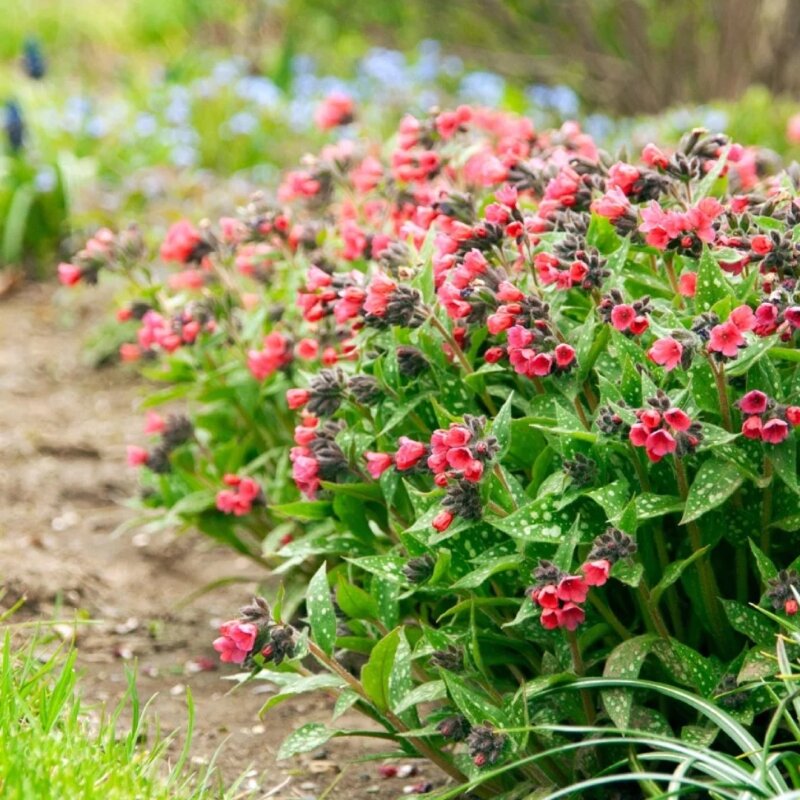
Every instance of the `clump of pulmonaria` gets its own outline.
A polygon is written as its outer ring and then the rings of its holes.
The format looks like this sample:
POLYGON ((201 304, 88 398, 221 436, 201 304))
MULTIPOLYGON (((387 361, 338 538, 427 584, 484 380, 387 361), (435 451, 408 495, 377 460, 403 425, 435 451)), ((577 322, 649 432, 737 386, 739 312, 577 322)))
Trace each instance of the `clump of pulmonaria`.
POLYGON ((265 501, 262 489, 254 479, 233 474, 227 474, 223 477, 223 481, 229 488, 218 492, 216 498, 216 508, 226 514, 232 514, 236 516, 243 516, 250 513, 254 505, 263 505, 265 501))
POLYGON ((214 640, 213 647, 220 655, 220 660, 227 663, 242 664, 253 651, 258 633, 258 628, 256 624, 239 620, 231 620, 220 625, 220 637, 214 640))
POLYGON ((314 122, 320 129, 325 130, 348 124, 355 119, 355 103, 352 97, 340 91, 334 91, 325 98, 317 107, 314 112, 314 122))
POLYGON ((759 390, 751 390, 738 401, 737 405, 744 416, 741 431, 746 438, 758 440, 775 445, 780 444, 790 435, 790 427, 800 426, 800 406, 788 406, 780 404, 759 390))
POLYGON ((642 334, 649 328, 649 322, 648 315, 651 311, 649 295, 630 303, 626 303, 621 292, 613 288, 608 294, 603 297, 598 307, 598 311, 603 321, 610 324, 619 331, 635 336, 642 334))
POLYGON ((602 586, 607 582, 612 566, 619 561, 630 558, 637 552, 637 545, 631 536, 616 528, 610 526, 606 531, 595 539, 584 563, 580 568, 587 586, 602 586))
POLYGON ((163 261, 187 264, 193 262, 199 262, 214 249, 207 237, 196 228, 187 220, 181 220, 170 227, 160 249, 160 255, 163 261))
POLYGON ((430 444, 430 454, 427 460, 428 467, 434 474, 437 485, 445 485, 448 479, 460 477, 469 482, 479 482, 483 474, 485 464, 497 455, 498 447, 495 437, 483 437, 483 430, 486 418, 467 415, 464 419, 464 425, 453 423, 447 430, 439 429, 432 434, 430 444))
POLYGON ((484 724, 473 727, 466 739, 470 757, 475 765, 480 768, 493 765, 501 759, 507 743, 507 736, 496 731, 489 725, 484 724))
POLYGON ((726 321, 711 326, 708 332, 707 348, 717 361, 737 358, 739 350, 748 344, 743 334, 754 329, 756 322, 756 318, 754 312, 749 306, 744 305, 733 309, 726 321))
POLYGON ((128 466, 137 467, 143 466, 158 474, 165 474, 171 471, 170 455, 176 448, 190 440, 194 435, 194 428, 191 422, 187 417, 179 415, 170 415, 166 420, 153 411, 147 413, 144 429, 145 434, 159 434, 161 438, 160 442, 149 450, 138 446, 128 446, 127 451, 128 466))
POLYGON ((592 484, 595 479, 597 472, 597 466, 594 460, 580 453, 576 453, 573 458, 564 460, 562 467, 563 471, 571 480, 573 485, 577 487, 583 487, 592 484))
POLYGON ((776 577, 767 580, 767 587, 766 596, 775 610, 783 610, 787 615, 792 616, 796 615, 800 607, 798 600, 800 593, 800 575, 797 571, 793 570, 781 570, 776 577))
POLYGON ((702 251, 703 244, 711 244, 715 241, 719 224, 717 220, 723 214, 723 207, 719 201, 714 198, 705 198, 686 211, 666 210, 660 206, 658 202, 653 201, 641 211, 643 222, 639 227, 639 231, 645 234, 645 240, 647 244, 660 250, 677 250, 684 254, 698 257, 702 251))
POLYGON ((648 457, 654 463, 673 453, 680 458, 693 452, 703 438, 702 427, 699 422, 694 421, 682 410, 673 406, 669 398, 662 390, 657 395, 647 400, 649 408, 640 409, 635 412, 638 422, 631 427, 628 440, 636 447, 644 447, 648 457))

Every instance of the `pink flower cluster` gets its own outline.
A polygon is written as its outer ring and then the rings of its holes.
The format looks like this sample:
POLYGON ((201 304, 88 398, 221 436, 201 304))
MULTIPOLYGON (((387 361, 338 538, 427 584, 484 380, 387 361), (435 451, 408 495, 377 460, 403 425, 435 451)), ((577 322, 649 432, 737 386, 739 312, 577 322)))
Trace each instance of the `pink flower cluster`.
POLYGON ((290 340, 282 333, 273 331, 264 338, 262 350, 250 349, 247 360, 249 370, 257 380, 263 380, 292 361, 292 349, 290 340))
POLYGON ((672 407, 662 413, 653 408, 637 410, 636 414, 638 422, 631 427, 629 437, 632 444, 637 447, 644 447, 648 457, 652 462, 657 462, 667 455, 675 452, 678 448, 678 436, 682 435, 686 437, 689 447, 695 447, 701 440, 690 432, 693 425, 691 418, 681 409, 672 407))
MULTIPOLYGON (((304 414, 300 425, 295 426, 294 439, 296 446, 291 449, 290 458, 292 465, 292 476, 299 490, 308 497, 313 499, 320 486, 321 480, 318 461, 310 447, 316 436, 319 419, 309 414, 304 414)), ((298 392, 306 392, 306 390, 288 390, 298 392)), ((290 401, 290 408, 293 407, 290 401)))
POLYGON ((212 646, 220 655, 220 660, 227 663, 242 664, 254 649, 259 628, 253 623, 236 620, 230 620, 220 626, 220 637, 215 639, 212 646))
POLYGON ((565 372, 571 368, 575 360, 575 351, 573 347, 565 343, 557 344, 552 352, 538 352, 530 346, 534 338, 533 331, 520 326, 514 326, 508 332, 508 345, 507 349, 509 360, 516 373, 531 377, 543 377, 555 372, 565 372))
POLYGON ((741 432, 748 439, 760 440, 766 443, 776 445, 781 443, 789 436, 790 426, 795 427, 800 426, 800 406, 780 406, 763 392, 758 390, 751 390, 740 399, 737 405, 745 416, 742 425, 741 432))
POLYGON ((641 211, 643 222, 638 229, 645 235, 646 243, 661 250, 665 250, 671 245, 690 250, 698 240, 709 245, 715 241, 716 235, 714 223, 724 210, 722 204, 714 198, 706 197, 695 206, 684 212, 663 209, 658 202, 653 201, 641 211))
POLYGON ((230 488, 218 492, 216 498, 216 508, 226 514, 232 514, 236 516, 243 516, 250 513, 254 504, 263 498, 262 490, 255 480, 249 477, 243 477, 233 474, 226 474, 223 479, 224 483, 230 488))
POLYGON ((327 96, 319 105, 314 113, 314 122, 321 130, 327 130, 350 123, 354 119, 355 109, 355 103, 352 97, 342 92, 336 91, 327 96))
POLYGON ((165 261, 178 262, 184 264, 196 259, 203 241, 201 234, 188 220, 181 220, 170 227, 160 249, 161 258, 165 261))
POLYGON ((157 348, 170 353, 185 345, 193 344, 201 332, 212 332, 216 330, 216 322, 204 313, 197 316, 188 308, 169 319, 153 309, 148 310, 142 317, 141 326, 137 333, 138 346, 130 344, 121 351, 124 360, 135 360, 145 353, 157 348))
POLYGON ((612 563, 605 559, 600 559, 584 563, 581 567, 582 576, 578 575, 561 574, 554 581, 540 584, 530 590, 530 599, 542 609, 540 620, 542 626, 549 630, 560 628, 573 632, 585 619, 585 612, 581 605, 586 601, 590 587, 599 587, 607 582, 612 563))

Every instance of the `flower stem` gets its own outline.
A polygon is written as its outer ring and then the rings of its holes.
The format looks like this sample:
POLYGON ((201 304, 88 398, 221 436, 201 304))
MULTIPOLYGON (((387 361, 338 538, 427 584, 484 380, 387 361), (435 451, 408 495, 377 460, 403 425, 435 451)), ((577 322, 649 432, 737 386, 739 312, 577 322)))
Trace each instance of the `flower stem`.
POLYGON ((727 388, 727 381, 725 375, 723 362, 716 366, 712 357, 709 354, 709 364, 715 381, 720 404, 720 411, 724 428, 729 432, 733 431, 731 412, 727 388))
MULTIPOLYGON (((584 676, 585 672, 585 668, 577 636, 575 631, 567 631, 567 639, 569 644, 574 672, 580 677, 584 676)), ((591 695, 588 690, 582 689, 580 692, 587 722, 589 725, 593 725, 596 717, 594 704, 591 695)))
POLYGON ((765 454, 763 464, 763 478, 768 482, 764 489, 763 498, 761 520, 761 536, 760 543, 761 549, 769 558, 769 552, 771 544, 771 534, 770 525, 772 514, 772 502, 773 468, 772 463, 769 458, 765 454))
MULTIPOLYGON (((695 564, 698 573, 703 603, 708 614, 711 631, 717 644, 725 655, 731 655, 735 649, 735 644, 730 627, 726 624, 719 598, 719 591, 715 575, 710 565, 707 553, 696 560, 695 564)), ((686 473, 680 458, 675 456, 674 460, 680 497, 685 501, 688 496, 689 490, 686 473)), ((702 548, 702 538, 700 530, 695 521, 691 521, 686 525, 689 535, 692 551, 695 553, 702 548)))

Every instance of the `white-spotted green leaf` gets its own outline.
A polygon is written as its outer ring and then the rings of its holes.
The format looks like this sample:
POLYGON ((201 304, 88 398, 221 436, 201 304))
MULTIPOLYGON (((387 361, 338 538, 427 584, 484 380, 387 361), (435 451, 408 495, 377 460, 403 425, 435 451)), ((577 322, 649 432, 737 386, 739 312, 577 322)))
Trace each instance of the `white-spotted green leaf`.
POLYGON ((447 696, 447 689, 443 680, 432 680, 425 683, 421 684, 410 691, 398 702, 394 709, 395 713, 400 714, 409 709, 414 708, 420 704, 432 702, 440 700, 447 696))
POLYGON ((667 641, 659 638, 653 645, 652 651, 659 659, 670 674, 676 681, 695 688, 702 694, 706 696, 710 694, 716 686, 720 677, 719 671, 710 660, 703 657, 692 648, 674 639, 667 641))
MULTIPOLYGON (((642 666, 650 653, 657 637, 652 634, 646 634, 622 642, 611 652, 606 660, 603 675, 608 678, 634 679, 638 677, 642 666)), ((622 728, 629 728, 633 701, 633 694, 630 690, 615 688, 602 691, 601 696, 604 707, 616 726, 622 728)))
POLYGON ((516 554, 506 555, 489 559, 479 567, 458 580, 452 587, 454 589, 470 589, 479 587, 490 577, 499 572, 509 570, 519 570, 521 563, 520 555, 516 554))
MULTIPOLYGON (((571 525, 574 517, 574 512, 569 509, 558 510, 559 495, 548 494, 526 505, 504 518, 492 518, 491 522, 494 527, 506 533, 514 539, 527 542, 559 542, 571 525)), ((582 529, 588 530, 588 523, 582 524, 582 529)))
POLYGON ((718 459, 712 458, 702 464, 693 481, 687 498, 681 524, 685 524, 696 519, 725 502, 739 487, 744 480, 739 469, 729 462, 718 459))
POLYGON ((508 727, 506 715, 502 710, 489 701, 483 693, 470 687, 459 677, 443 669, 442 675, 446 684, 448 692, 454 704, 472 725, 480 725, 487 721, 499 728, 508 727))
POLYGON ((362 685, 367 695, 380 711, 386 711, 390 706, 389 683, 395 657, 400 641, 400 629, 395 628, 375 645, 367 662, 362 669, 361 674, 362 685))
POLYGON ((737 676, 737 684, 743 684, 760 681, 774 675, 777 671, 777 662, 774 655, 765 650, 763 646, 757 646, 748 651, 737 676))
MULTIPOLYGON (((402 714, 398 709, 403 700, 409 695, 413 687, 413 683, 411 675, 411 651, 403 629, 399 629, 398 636, 398 644, 394 656, 388 684, 388 698, 389 706, 395 713, 402 714)), ((415 709, 411 707, 402 712, 405 722, 413 726, 419 724, 415 709)))
POLYGON ((683 500, 678 496, 659 495, 646 493, 635 497, 636 513, 637 519, 641 520, 655 518, 671 513, 682 511, 684 506, 683 500))
POLYGON ((511 435, 512 406, 513 398, 513 392, 511 392, 495 417, 491 427, 491 435, 496 438, 499 449, 497 456, 498 460, 507 452, 510 445, 511 435))
POLYGON ((342 691, 337 698, 331 718, 333 722, 348 711, 359 699, 359 695, 353 690, 348 688, 342 691))
POLYGON ((688 566, 690 566, 694 561, 703 556, 708 549, 707 546, 699 549, 686 559, 671 562, 665 569, 661 578, 651 592, 651 598, 654 603, 658 603, 661 596, 666 589, 677 581, 688 566))
POLYGON ((752 539, 748 542, 755 560, 756 566, 762 581, 764 583, 776 577, 778 573, 776 566, 769 558, 755 543, 752 539))
POLYGON ((336 634, 336 619, 326 572, 326 563, 324 562, 309 582, 306 602, 310 627, 313 638, 317 645, 328 655, 332 655, 336 634))
POLYGON ((643 564, 628 559, 624 559, 616 562, 611 569, 610 576, 632 587, 638 587, 641 581, 644 571, 643 564))
POLYGON ((695 300, 696 308, 700 311, 708 311, 717 302, 732 293, 731 289, 720 266, 711 254, 708 248, 705 246, 699 262, 695 300))
POLYGON ((380 620, 387 629, 393 628, 397 625, 399 616, 399 604, 400 586, 397 582, 387 579, 380 575, 376 575, 372 583, 371 592, 378 602, 379 616, 380 620))
POLYGON ((756 644, 765 644, 773 642, 776 634, 776 626, 769 619, 754 608, 734 600, 720 599, 731 627, 748 637, 756 644))
POLYGON ((407 559, 400 556, 386 554, 388 555, 368 556, 357 558, 350 558, 345 560, 372 574, 397 583, 406 583, 407 581, 403 572, 407 559))
POLYGON ((587 493, 587 496, 591 498, 601 506, 605 512, 609 521, 613 522, 617 520, 622 513, 626 506, 630 495, 628 483, 623 479, 619 479, 605 486, 587 493))
POLYGON ((318 723, 308 723, 293 731, 282 743, 277 755, 277 760, 285 760, 297 754, 311 751, 320 747, 337 735, 337 731, 318 723))
POLYGON ((796 493, 800 493, 800 485, 798 485, 797 450, 795 436, 791 436, 778 445, 771 447, 768 453, 776 474, 780 477, 789 488, 796 493))
POLYGON ((733 377, 746 374, 759 360, 765 356, 770 349, 777 341, 777 337, 759 337, 751 338, 746 347, 740 350, 736 360, 726 367, 726 375, 733 377))
MULTIPOLYGON (((296 695, 328 688, 340 688, 345 685, 343 679, 330 673, 322 673, 309 676, 290 675, 292 680, 283 685, 279 693, 269 698, 258 714, 262 716, 268 711, 290 697, 296 695)), ((284 675, 281 673, 268 673, 262 676, 269 680, 275 682, 274 675, 284 675)))

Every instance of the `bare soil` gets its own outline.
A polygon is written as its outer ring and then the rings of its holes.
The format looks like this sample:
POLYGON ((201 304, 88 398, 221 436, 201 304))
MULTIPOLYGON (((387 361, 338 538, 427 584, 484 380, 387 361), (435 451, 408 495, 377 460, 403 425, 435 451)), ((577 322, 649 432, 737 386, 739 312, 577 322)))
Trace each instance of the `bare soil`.
MULTIPOLYGON (((283 798, 393 798, 427 777, 439 783, 434 772, 421 763, 416 777, 382 779, 374 762, 360 761, 364 756, 391 748, 378 739, 336 740, 315 753, 280 763, 274 757, 286 733, 308 721, 326 722, 334 702, 326 698, 300 698, 280 704, 261 720, 257 712, 275 688, 265 682, 230 693, 231 684, 222 679, 234 671, 218 663, 210 644, 220 621, 235 615, 236 610, 268 577, 236 554, 215 547, 196 534, 157 533, 149 535, 125 525, 133 513, 123 504, 136 490, 136 476, 125 465, 125 445, 140 440, 142 414, 136 409, 144 387, 134 373, 117 366, 98 371, 85 363, 83 343, 100 322, 108 305, 97 289, 73 293, 49 285, 27 285, 0 300, 0 590, 5 589, 0 608, 24 596, 23 618, 72 619, 81 614, 93 623, 75 627, 84 696, 98 707, 117 704, 126 691, 125 665, 137 664, 139 692, 143 702, 154 696, 152 710, 164 732, 186 724, 186 692, 190 689, 198 708, 191 756, 199 769, 217 754, 218 773, 227 786, 245 773, 241 796, 283 798), (229 575, 243 579, 185 603, 197 589, 229 575)), ((359 715, 341 719, 342 727, 368 728, 359 715)), ((69 625, 58 628, 63 636, 73 635, 69 625)))

